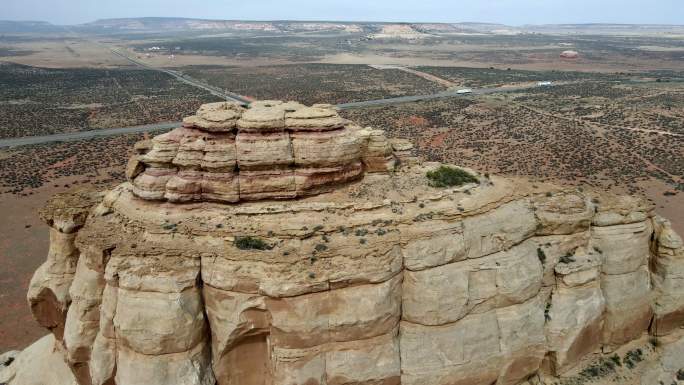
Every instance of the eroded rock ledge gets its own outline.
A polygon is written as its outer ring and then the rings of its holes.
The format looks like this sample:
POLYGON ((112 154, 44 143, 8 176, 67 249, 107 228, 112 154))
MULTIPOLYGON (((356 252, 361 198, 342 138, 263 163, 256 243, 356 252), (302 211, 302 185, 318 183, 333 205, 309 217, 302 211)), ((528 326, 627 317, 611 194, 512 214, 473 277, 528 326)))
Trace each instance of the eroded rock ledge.
MULTIPOLYGON (((154 139, 151 148, 144 143, 131 165, 130 181, 102 195, 58 196, 44 216, 51 227, 51 247, 47 262, 36 272, 28 295, 36 320, 53 334, 20 354, 17 362, 31 362, 30 357, 62 358, 70 370, 54 369, 55 384, 136 384, 305 385, 380 384, 461 385, 520 384, 539 371, 554 376, 565 374, 592 352, 613 349, 647 334, 667 335, 684 325, 684 247, 667 220, 654 215, 650 205, 642 200, 476 174, 478 182, 455 188, 431 188, 425 174, 439 164, 414 162, 408 143, 389 144, 381 131, 353 129, 330 112, 303 113, 304 107, 288 112, 291 104, 268 103, 264 111, 248 112, 229 105, 205 107, 181 129, 154 139), (354 178, 310 178, 312 189, 300 188, 297 163, 249 135, 273 132, 287 136, 294 155, 300 147, 317 160, 301 169, 361 166, 354 178), (249 136, 249 163, 206 151, 214 135, 230 135, 236 127, 249 136), (312 135, 336 130, 358 139, 360 149, 350 152, 315 135, 314 144, 295 145, 295 134, 312 135), (276 176, 242 189, 243 173, 257 172, 270 174, 293 170, 295 183, 281 184, 276 176), (231 176, 208 190, 203 178, 215 171, 208 163, 224 165, 231 176), (212 195, 227 188, 235 177, 239 186, 225 194, 212 195), (185 171, 202 173, 203 177, 187 182, 185 171), (202 140, 201 156, 188 150, 202 140), (288 131, 282 128, 317 128, 311 131, 288 131), (160 178, 156 169, 167 170, 169 178, 160 178), (175 150, 159 145, 173 141, 175 150), (317 143, 327 150, 316 153, 317 143)), ((13 385, 41 383, 40 374, 25 364, 7 367, 0 378, 13 385)), ((648 378, 664 378, 675 372, 670 361, 654 367, 648 378)), ((239 154, 240 130, 225 152, 239 154)))
POLYGON ((185 119, 183 127, 156 137, 149 143, 142 143, 135 148, 140 153, 129 162, 127 177, 132 181, 134 194, 142 199, 176 202, 214 201, 232 203, 245 200, 284 199, 313 195, 329 191, 335 186, 361 177, 363 172, 386 172, 396 166, 390 145, 381 130, 364 130, 341 118, 331 105, 316 105, 309 107, 293 102, 263 101, 252 103, 249 110, 233 103, 213 103, 202 106, 196 115, 185 119))

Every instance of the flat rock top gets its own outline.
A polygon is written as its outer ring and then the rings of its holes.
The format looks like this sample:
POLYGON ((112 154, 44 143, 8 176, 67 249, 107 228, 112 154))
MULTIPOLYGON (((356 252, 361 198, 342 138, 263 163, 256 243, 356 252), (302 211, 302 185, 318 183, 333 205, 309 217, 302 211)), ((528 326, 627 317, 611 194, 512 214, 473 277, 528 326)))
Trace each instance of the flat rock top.
POLYGON ((289 113, 287 115, 288 118, 303 119, 314 119, 321 118, 334 117, 338 115, 336 111, 332 108, 310 107, 305 107, 289 113))
MULTIPOLYGON (((548 190, 548 186, 531 184, 513 179, 494 177, 488 178, 471 171, 480 180, 479 184, 472 183, 453 188, 437 188, 429 186, 426 172, 438 167, 439 163, 427 163, 422 165, 410 166, 388 174, 370 174, 360 180, 343 185, 331 192, 294 200, 270 200, 224 204, 207 202, 180 204, 141 200, 131 194, 131 185, 126 183, 113 190, 105 199, 105 206, 133 220, 148 223, 181 222, 185 225, 205 223, 204 233, 220 232, 213 225, 231 218, 245 218, 249 220, 230 221, 246 229, 265 231, 269 227, 259 221, 264 220, 273 228, 298 228, 297 221, 301 220, 302 224, 310 223, 312 214, 318 216, 326 213, 339 218, 365 213, 370 216, 381 215, 395 218, 399 221, 413 222, 417 218, 461 217, 480 214, 509 201, 535 193, 548 190)), ((336 225, 346 225, 340 219, 336 219, 336 225)))
POLYGON ((283 109, 275 107, 254 107, 245 111, 242 115, 242 120, 258 122, 283 121, 286 112, 283 109))
POLYGON ((69 233, 84 224, 87 216, 92 207, 101 201, 105 193, 97 190, 84 188, 57 194, 49 199, 39 213, 40 217, 45 223, 58 228, 63 232, 69 233))
POLYGON ((345 122, 340 117, 335 107, 328 104, 315 104, 311 106, 306 106, 300 103, 292 101, 285 102, 273 100, 266 100, 262 101, 256 101, 246 108, 236 103, 230 102, 221 102, 205 104, 200 107, 195 115, 184 118, 183 123, 190 127, 195 127, 211 131, 228 131, 237 126, 244 129, 285 128, 286 124, 285 118, 292 120, 291 124, 298 122, 302 124, 322 124, 326 127, 332 126, 336 127, 340 126, 345 122))

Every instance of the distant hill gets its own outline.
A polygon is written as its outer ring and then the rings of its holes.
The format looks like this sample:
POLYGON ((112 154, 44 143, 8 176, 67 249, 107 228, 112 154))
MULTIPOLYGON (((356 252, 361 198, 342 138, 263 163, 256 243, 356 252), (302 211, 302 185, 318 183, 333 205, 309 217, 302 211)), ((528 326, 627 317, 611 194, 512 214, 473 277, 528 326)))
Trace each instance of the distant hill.
POLYGON ((101 29, 104 31, 138 31, 142 32, 159 31, 202 30, 242 29, 241 28, 260 30, 271 30, 273 27, 271 22, 251 22, 220 20, 206 20, 200 19, 178 18, 146 17, 144 18, 130 18, 108 19, 98 20, 94 22, 81 25, 79 27, 91 29, 101 29))
MULTIPOLYGON (((88 23, 69 27, 86 33, 105 34, 189 32, 245 32, 282 34, 319 32, 320 33, 363 33, 372 36, 405 36, 471 34, 487 34, 500 35, 526 33, 565 34, 601 34, 632 35, 637 34, 684 35, 684 25, 614 24, 604 23, 582 24, 555 24, 512 26, 494 23, 463 22, 457 23, 435 23, 423 22, 413 23, 385 22, 311 21, 278 20, 268 21, 232 20, 219 20, 167 17, 143 17, 132 18, 103 19, 88 23)), ((0 33, 39 33, 64 31, 65 27, 39 21, 0 21, 0 33)))
POLYGON ((411 36, 416 36, 422 33, 436 35, 498 33, 502 31, 509 33, 518 33, 518 29, 500 24, 482 23, 420 23, 325 21, 303 21, 285 20, 263 21, 237 20, 216 20, 181 18, 147 17, 143 18, 131 18, 103 19, 77 26, 78 29, 95 33, 145 33, 187 31, 228 31, 274 33, 313 32, 365 33, 383 35, 382 30, 392 29, 409 31, 411 36))
POLYGON ((417 31, 433 34, 510 34, 525 33, 582 34, 680 34, 684 33, 684 26, 679 25, 618 24, 600 23, 578 24, 555 24, 512 26, 494 23, 463 22, 457 23, 436 23, 422 22, 412 23, 382 22, 308 21, 275 20, 271 21, 229 20, 213 20, 182 18, 147 17, 139 18, 104 19, 82 25, 78 28, 105 33, 130 32, 206 31, 247 31, 280 33, 297 32, 334 31, 345 32, 379 32, 388 25, 395 25, 401 28, 411 28, 417 31))
POLYGON ((528 32, 551 33, 589 34, 609 34, 630 35, 637 34, 641 35, 646 34, 684 34, 684 25, 670 25, 648 24, 621 24, 599 23, 591 23, 587 24, 559 24, 537 25, 527 25, 520 28, 528 32))
POLYGON ((42 21, 16 21, 0 20, 0 33, 35 33, 58 32, 64 31, 64 26, 58 26, 42 21))

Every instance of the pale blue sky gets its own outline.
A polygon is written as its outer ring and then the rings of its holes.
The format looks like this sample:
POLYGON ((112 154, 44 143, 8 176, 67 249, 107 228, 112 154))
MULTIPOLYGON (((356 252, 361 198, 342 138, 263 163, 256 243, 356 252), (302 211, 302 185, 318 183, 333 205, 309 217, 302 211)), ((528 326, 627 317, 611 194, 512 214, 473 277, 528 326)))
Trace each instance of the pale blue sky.
POLYGON ((641 23, 684 24, 684 0, 453 0, 351 0, 337 1, 315 0, 252 0, 236 1, 214 0, 0 0, 0 20, 44 20, 59 24, 77 24, 104 18, 158 16, 223 19, 277 20, 281 19, 300 20, 400 21, 420 22, 457 22, 466 21, 502 23, 512 25, 558 23, 592 23, 597 22, 620 23, 641 23))

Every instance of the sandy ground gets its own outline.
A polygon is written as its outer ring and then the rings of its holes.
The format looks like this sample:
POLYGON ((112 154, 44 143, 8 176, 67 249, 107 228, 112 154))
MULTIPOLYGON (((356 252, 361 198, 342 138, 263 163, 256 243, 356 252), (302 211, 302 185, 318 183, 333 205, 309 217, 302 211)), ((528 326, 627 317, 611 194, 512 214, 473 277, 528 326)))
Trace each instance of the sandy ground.
POLYGON ((671 221, 674 229, 678 234, 684 237, 684 193, 680 192, 673 196, 663 194, 667 191, 673 191, 672 187, 667 185, 660 181, 654 179, 646 183, 638 184, 644 189, 646 197, 650 198, 656 204, 655 213, 671 221))
POLYGON ((510 68, 518 70, 535 70, 539 71, 554 70, 586 72, 615 72, 658 69, 671 69, 680 70, 684 69, 684 63, 629 63, 621 62, 597 63, 582 59, 576 60, 559 60, 532 62, 519 64, 450 59, 433 58, 428 55, 412 55, 400 56, 404 53, 394 56, 387 56, 368 52, 363 54, 342 53, 327 56, 318 62, 332 64, 360 64, 383 65, 422 66, 433 66, 487 68, 494 66, 498 68, 510 68))
POLYGON ((149 58, 142 54, 124 48, 127 55, 140 61, 152 66, 162 68, 171 68, 187 66, 200 65, 227 66, 247 67, 293 64, 296 63, 289 60, 270 57, 266 58, 241 58, 224 56, 204 55, 189 54, 187 55, 176 55, 172 58, 167 55, 151 55, 149 58))
POLYGON ((34 52, 28 55, 4 57, 0 56, 0 61, 10 61, 15 63, 33 66, 52 68, 72 68, 81 67, 110 68, 126 66, 128 67, 133 64, 113 54, 106 47, 90 41, 79 39, 65 39, 60 41, 43 41, 24 43, 12 44, 12 49, 31 51, 34 52))
POLYGON ((0 352, 12 349, 22 348, 46 333, 32 318, 26 299, 27 289, 33 273, 44 260, 47 254, 49 243, 49 236, 48 227, 38 218, 38 211, 49 197, 63 189, 46 187, 34 191, 33 195, 25 197, 8 194, 0 194, 0 210, 3 214, 4 220, 0 222, 0 277, 0 346, 0 352))
MULTIPOLYGON (((606 60, 599 62, 582 58, 575 60, 565 60, 531 54, 525 63, 507 63, 499 62, 494 58, 490 61, 471 60, 464 58, 444 58, 438 56, 462 53, 466 55, 475 52, 512 52, 516 50, 539 51, 564 48, 556 45, 503 47, 505 46, 443 43, 423 45, 390 43, 377 45, 377 50, 391 50, 392 55, 374 51, 376 47, 370 46, 363 53, 351 53, 343 52, 325 56, 312 62, 335 64, 357 64, 419 66, 453 66, 483 68, 495 67, 525 70, 555 70, 605 72, 663 69, 684 70, 684 62, 667 62, 655 60, 642 61, 622 58, 618 60, 606 60)), ((9 47, 18 50, 34 51, 30 55, 18 56, 0 57, 0 61, 9 61, 21 64, 54 68, 83 67, 96 67, 105 68, 125 66, 130 67, 131 63, 111 53, 108 46, 126 51, 128 55, 156 67, 169 68, 196 65, 240 66, 244 67, 303 63, 273 56, 256 58, 191 54, 174 56, 154 54, 149 58, 140 53, 136 53, 126 46, 137 42, 131 41, 126 43, 106 41, 98 42, 87 39, 67 36, 62 40, 5 44, 9 47)))
POLYGON ((26 298, 28 287, 34 272, 45 260, 49 246, 49 227, 40 220, 38 213, 48 199, 55 194, 81 187, 87 187, 88 179, 92 182, 99 178, 106 178, 106 169, 95 179, 77 175, 53 180, 39 188, 25 191, 33 194, 25 196, 6 194, 0 194, 0 213, 3 213, 3 219, 0 224, 0 294, 0 353, 14 349, 22 349, 40 337, 46 334, 46 330, 39 326, 32 317, 26 298))
MULTIPOLYGON (((573 61, 560 60, 532 62, 520 64, 498 63, 499 62, 433 58, 430 54, 400 53, 395 56, 390 56, 377 53, 368 52, 363 54, 347 53, 341 53, 324 56, 321 60, 310 61, 315 63, 336 64, 398 65, 403 66, 434 66, 457 67, 488 68, 492 66, 499 68, 510 68, 520 70, 536 70, 540 71, 553 70, 588 72, 606 72, 627 71, 669 68, 683 70, 684 64, 678 66, 671 63, 626 63, 622 62, 596 63, 581 59, 573 61)), ((129 50, 128 54, 152 66, 164 68, 170 68, 197 65, 214 65, 243 67, 310 63, 308 62, 296 62, 282 58, 267 57, 261 58, 240 58, 224 56, 198 55, 176 55, 172 58, 166 55, 153 55, 148 58, 143 55, 134 53, 129 50)))

